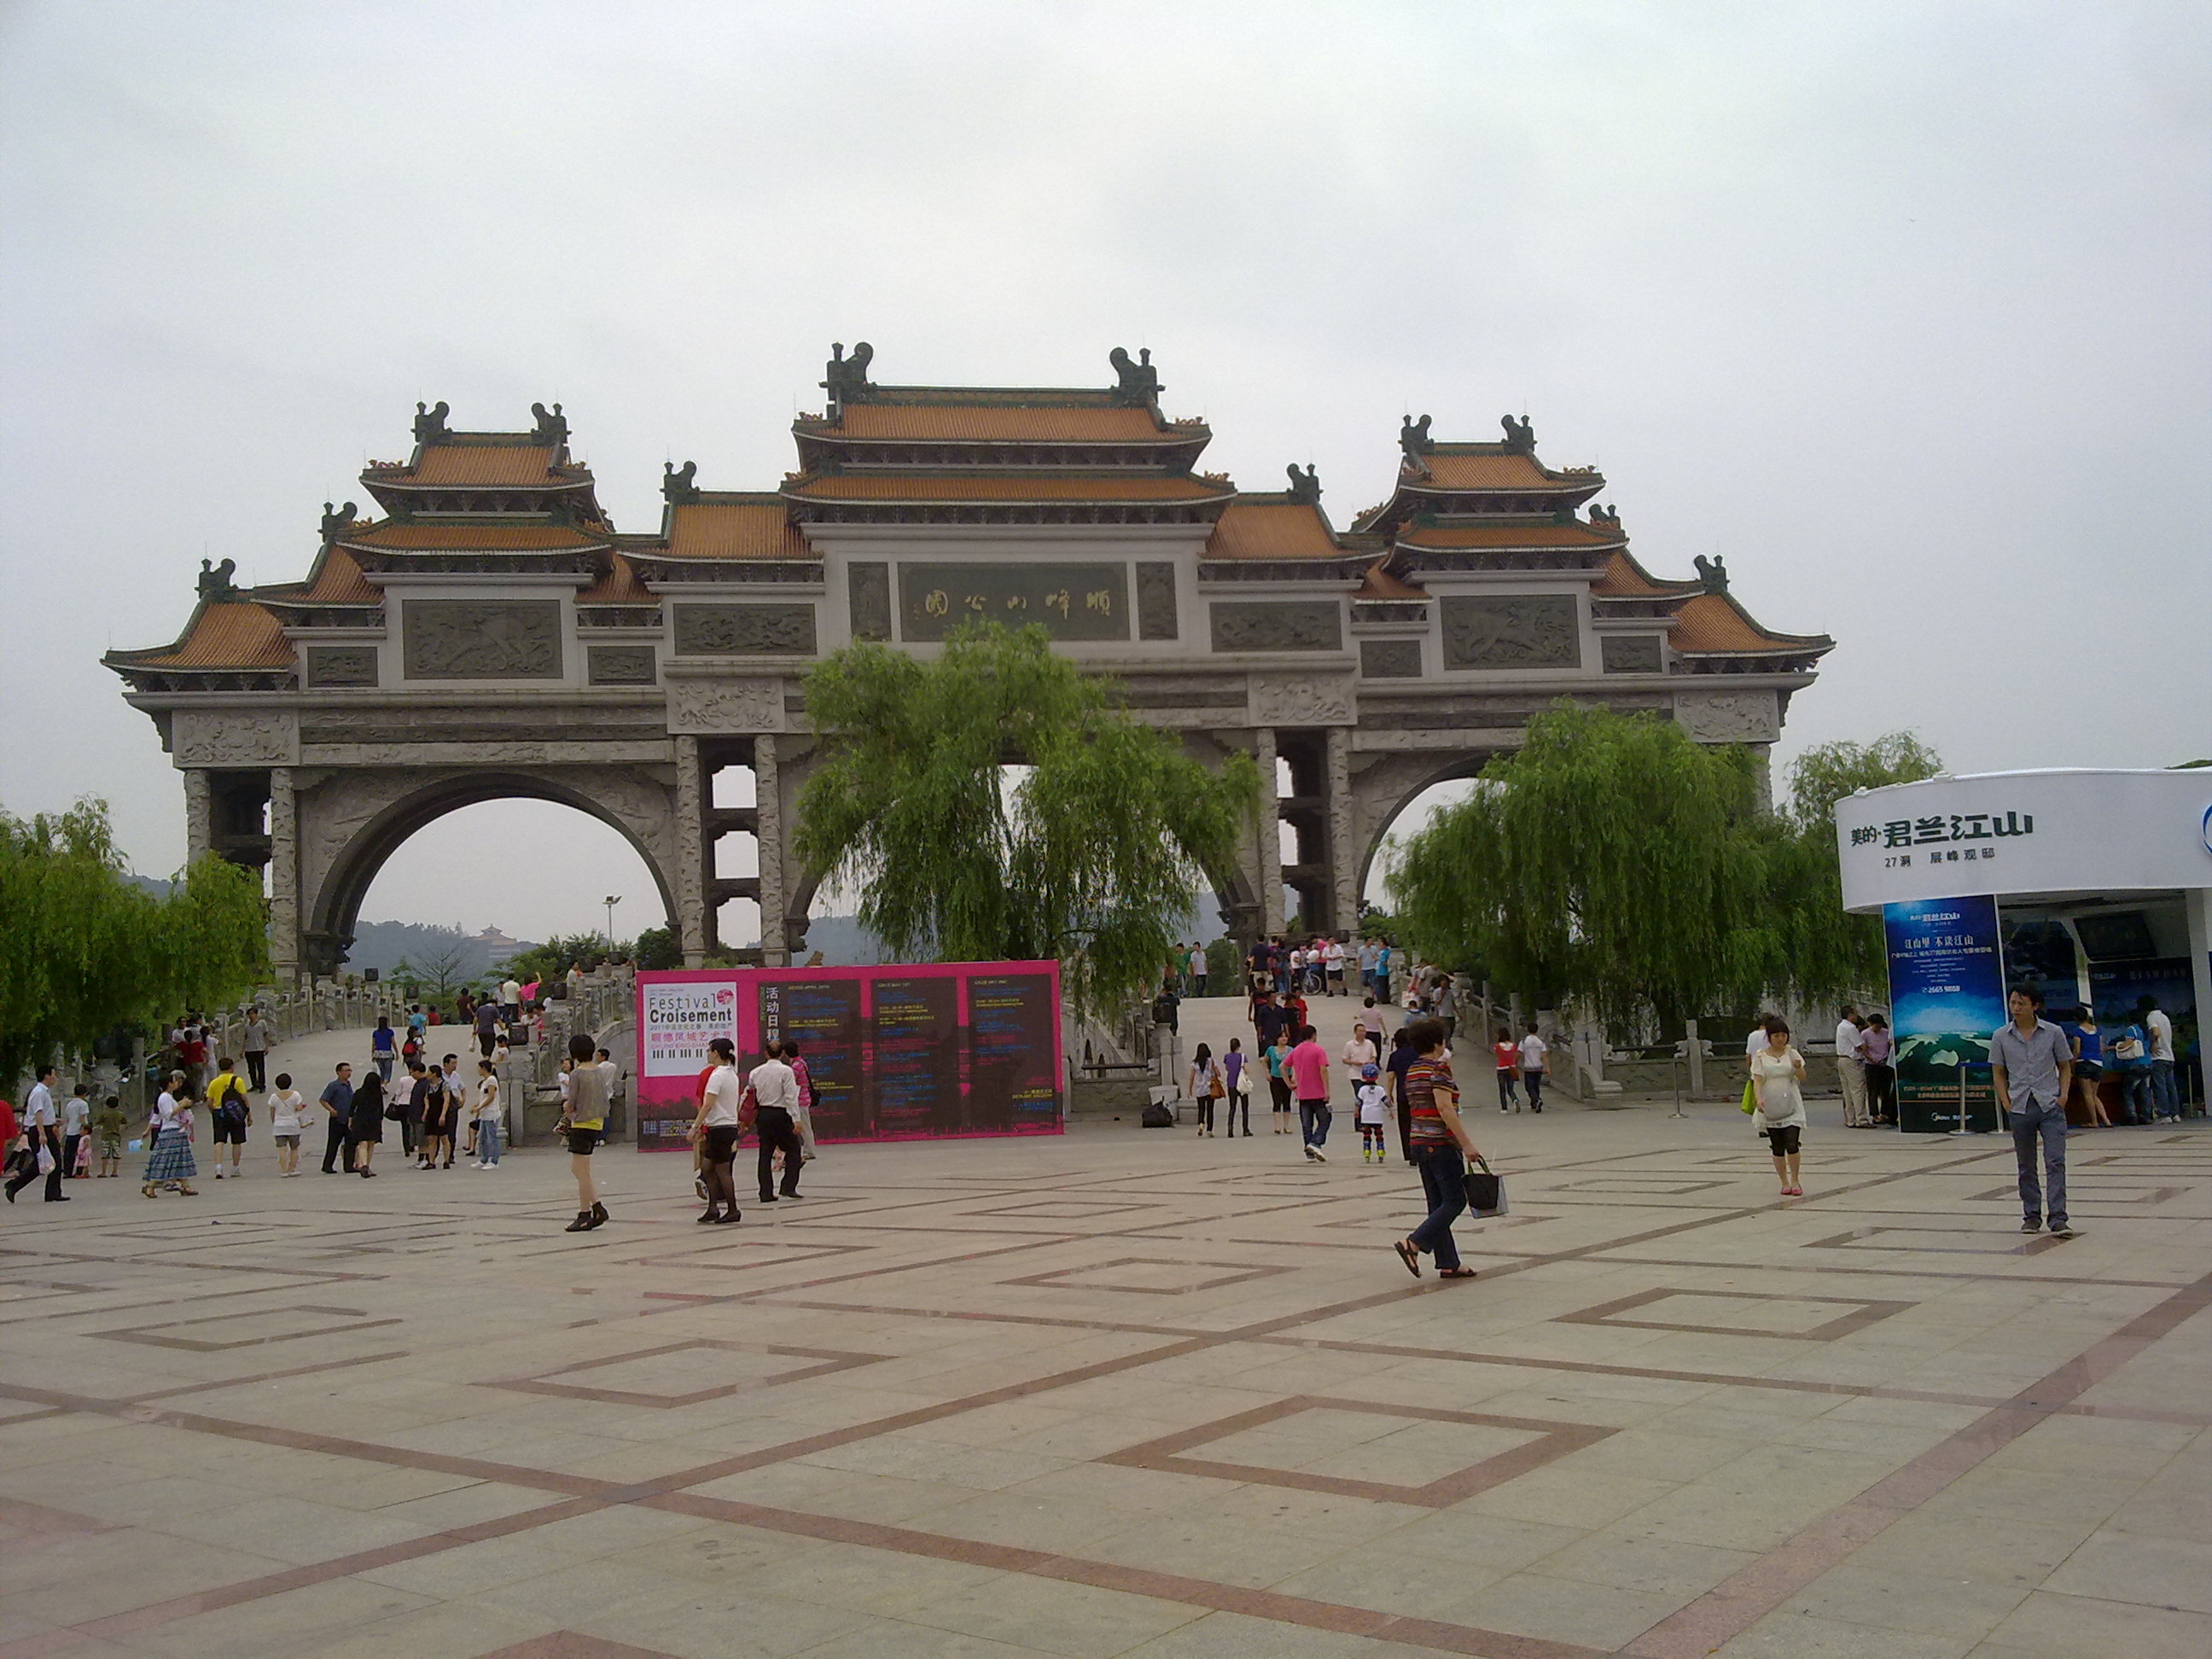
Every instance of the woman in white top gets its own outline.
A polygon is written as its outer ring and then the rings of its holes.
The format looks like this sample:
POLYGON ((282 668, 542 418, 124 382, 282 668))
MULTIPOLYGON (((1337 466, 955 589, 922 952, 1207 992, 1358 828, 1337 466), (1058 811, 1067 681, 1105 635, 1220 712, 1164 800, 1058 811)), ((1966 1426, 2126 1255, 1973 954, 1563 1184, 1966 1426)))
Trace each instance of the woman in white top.
POLYGON ((701 1092, 701 1105, 691 1132, 694 1140, 700 1142, 708 1207, 696 1219, 702 1224, 732 1224, 742 1218, 736 1200, 733 1170, 734 1152, 742 1136, 742 1109, 745 1089, 744 1079, 734 1066, 734 1046, 728 1039, 716 1038, 708 1045, 716 1064, 701 1092))
POLYGON ((1806 1065, 1801 1054, 1790 1044, 1790 1026, 1778 1016, 1764 1023, 1768 1042, 1750 1058, 1750 1076, 1757 1103, 1753 1116, 1754 1127, 1767 1136, 1783 1196, 1803 1196, 1799 1171, 1800 1135, 1807 1120, 1802 1092, 1806 1065))
POLYGON ((271 1118, 272 1135, 279 1154, 280 1173, 285 1176, 297 1176, 301 1138, 303 1132, 303 1115, 309 1109, 304 1098, 293 1086, 290 1073, 279 1073, 265 1102, 271 1118))
POLYGON ((1214 1133, 1216 1101, 1226 1095, 1226 1079, 1222 1067, 1208 1044, 1201 1042, 1196 1048, 1187 1082, 1187 1093, 1196 1103, 1199 1123, 1198 1134, 1211 1138, 1214 1133))
POLYGON ((1364 1019, 1355 1019, 1351 1036, 1342 1048, 1340 1057, 1356 1111, 1363 1068, 1381 1062, 1378 1045, 1370 1035, 1364 1019))
POLYGON ((477 1158, 471 1167, 482 1170, 496 1169, 500 1164, 501 1137, 503 1113, 499 1080, 490 1060, 478 1060, 479 1073, 473 1096, 477 1158))

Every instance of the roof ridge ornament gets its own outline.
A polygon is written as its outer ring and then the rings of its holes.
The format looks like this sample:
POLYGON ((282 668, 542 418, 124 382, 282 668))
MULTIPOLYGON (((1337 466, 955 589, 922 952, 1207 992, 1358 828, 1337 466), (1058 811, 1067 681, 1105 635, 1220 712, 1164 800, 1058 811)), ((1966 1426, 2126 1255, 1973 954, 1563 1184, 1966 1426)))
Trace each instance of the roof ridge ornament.
POLYGON ((1594 523, 1602 522, 1618 525, 1620 521, 1620 515, 1616 506, 1610 504, 1601 506, 1593 501, 1589 508, 1590 520, 1594 523))
POLYGON ((323 505, 320 529, 322 538, 326 544, 335 541, 352 526, 359 514, 356 502, 346 501, 342 509, 334 510, 332 503, 326 501, 323 505))
POLYGON ((532 436, 540 443, 552 447, 565 446, 569 435, 569 424, 562 413, 562 405, 558 402, 554 403, 550 410, 544 403, 533 402, 531 408, 536 424, 532 436))
POLYGON ((852 356, 848 359, 842 343, 833 343, 831 360, 825 365, 825 380, 819 385, 828 394, 830 417, 834 422, 839 416, 839 405, 846 402, 866 401, 869 389, 868 369, 874 352, 872 344, 863 340, 854 346, 852 356))
POLYGON ((432 408, 418 400, 413 427, 413 436, 419 446, 440 441, 452 435, 447 422, 450 410, 447 402, 441 400, 432 408))
POLYGON ((1505 446, 1510 452, 1532 454, 1536 446, 1531 421, 1525 415, 1517 421, 1514 416, 1508 415, 1501 418, 1505 446))
POLYGON ((1317 505, 1322 491, 1316 466, 1310 464, 1303 471, 1295 464, 1291 464, 1286 469, 1289 483, 1288 498, 1292 504, 1317 505))
POLYGON ((1132 360, 1126 349, 1117 345, 1109 351, 1109 362, 1115 368, 1118 380, 1113 394, 1117 404, 1146 404, 1156 402, 1162 387, 1157 369, 1152 365, 1149 348, 1141 348, 1137 359, 1132 360))
POLYGON ((695 460, 687 460, 679 470, 672 462, 665 462, 662 490, 665 501, 671 505, 691 504, 699 501, 702 493, 695 484, 697 465, 695 460))
POLYGON ((235 559, 227 557, 217 566, 209 558, 203 559, 197 585, 198 598, 211 603, 234 603, 244 597, 234 580, 236 567, 235 559))
POLYGON ((1729 578, 1723 558, 1717 554, 1709 559, 1703 556, 1696 556, 1692 560, 1698 580, 1706 592, 1725 596, 1729 588, 1729 578))
POLYGON ((1423 457, 1433 450, 1435 443, 1429 434, 1432 416, 1425 413, 1416 420, 1409 415, 1403 417, 1398 441, 1403 455, 1405 467, 1417 477, 1429 477, 1431 471, 1423 457))

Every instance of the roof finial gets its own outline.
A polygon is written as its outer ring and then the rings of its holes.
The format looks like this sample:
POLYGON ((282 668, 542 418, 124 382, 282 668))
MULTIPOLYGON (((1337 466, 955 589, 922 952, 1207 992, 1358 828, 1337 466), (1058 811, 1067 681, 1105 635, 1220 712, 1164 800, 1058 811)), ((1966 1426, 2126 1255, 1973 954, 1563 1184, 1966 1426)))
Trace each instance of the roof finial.
POLYGON ((423 403, 417 401, 417 412, 413 422, 413 434, 417 445, 434 443, 449 435, 446 420, 450 411, 447 402, 441 400, 433 407, 427 408, 423 403))
POLYGON ((319 531, 325 544, 334 541, 353 524, 358 514, 356 503, 347 501, 341 509, 334 510, 332 502, 325 501, 319 531))
POLYGON ((1310 464, 1303 471, 1294 463, 1286 467, 1290 487, 1287 492, 1291 503, 1310 505, 1317 504, 1322 490, 1318 483, 1316 468, 1310 464))
POLYGON ((672 462, 665 462, 662 489, 665 501, 671 504, 687 504, 697 501, 701 493, 694 484, 696 470, 696 461, 687 460, 679 470, 672 462))
POLYGON ((1427 477, 1430 471, 1423 457, 1433 449, 1433 442, 1430 436, 1431 416, 1425 413, 1416 420, 1409 416, 1403 417, 1398 441, 1403 454, 1405 466, 1418 476, 1427 477))
POLYGON ((842 343, 833 343, 832 357, 825 367, 825 380, 821 383, 833 408, 846 401, 864 401, 868 384, 867 373, 872 356, 872 346, 865 341, 855 343, 850 358, 846 357, 842 343))
POLYGON ((1509 414, 1503 417, 1501 422, 1504 433, 1504 442, 1508 450, 1518 453, 1533 453, 1535 444, 1531 421, 1525 416, 1517 420, 1509 414))
POLYGON ((1723 558, 1717 554, 1709 560, 1705 556, 1696 556, 1692 562, 1699 580, 1708 593, 1724 594, 1728 592, 1729 578, 1723 558))
POLYGON ((562 405, 556 401, 549 410, 544 404, 533 402, 531 408, 536 423, 533 436, 539 443, 556 447, 566 443, 569 434, 569 425, 562 411, 562 405))
POLYGON ((203 600, 216 603, 235 602, 242 597, 234 580, 236 566, 234 560, 228 557, 216 566, 210 559, 204 558, 198 580, 198 594, 203 600))
POLYGON ((1115 346, 1109 353, 1109 362, 1117 374, 1117 383, 1113 396, 1117 404, 1142 404, 1155 402, 1162 388, 1157 369, 1152 366, 1149 348, 1141 348, 1138 358, 1133 361, 1125 348, 1115 346))

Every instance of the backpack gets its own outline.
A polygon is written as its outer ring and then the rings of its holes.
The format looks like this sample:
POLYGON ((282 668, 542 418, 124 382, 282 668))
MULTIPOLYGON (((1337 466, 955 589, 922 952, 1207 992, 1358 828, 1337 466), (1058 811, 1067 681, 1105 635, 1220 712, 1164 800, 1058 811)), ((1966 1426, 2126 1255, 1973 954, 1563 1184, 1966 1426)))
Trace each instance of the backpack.
MULTIPOLYGON (((218 1103, 213 1102, 218 1121, 227 1127, 243 1126, 246 1115, 246 1094, 243 1086, 232 1076, 218 1103)), ((217 1079, 219 1086, 223 1079, 217 1079)))

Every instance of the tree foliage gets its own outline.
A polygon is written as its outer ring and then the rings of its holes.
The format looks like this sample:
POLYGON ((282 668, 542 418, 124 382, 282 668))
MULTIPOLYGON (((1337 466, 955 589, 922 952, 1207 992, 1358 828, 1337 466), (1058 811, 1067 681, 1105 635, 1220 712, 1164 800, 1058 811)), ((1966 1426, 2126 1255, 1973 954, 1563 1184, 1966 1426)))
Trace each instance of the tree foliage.
POLYGON ((64 813, 21 819, 0 811, 0 1085, 12 1079, 40 1058, 82 1050, 118 1027, 163 1019, 184 1007, 216 1006, 247 992, 268 970, 265 910, 257 876, 209 854, 198 861, 161 897, 127 878, 102 800, 86 799, 64 813))
POLYGON ((807 710, 829 752, 801 799, 795 847, 813 873, 859 890, 860 921, 896 954, 950 960, 1059 959, 1071 996, 1102 1008, 1153 986, 1208 871, 1227 872, 1257 816, 1258 769, 1249 757, 1234 754, 1217 774, 1187 755, 1174 737, 1135 725, 1109 687, 1053 654, 1044 629, 980 623, 956 632, 938 659, 925 662, 877 644, 854 645, 824 661, 807 678, 807 710), (1027 767, 1018 783, 1006 787, 1002 767, 1027 767))
POLYGON ((1771 995, 1815 1000, 1881 982, 1880 927, 1843 913, 1833 823, 1836 801, 1852 790, 1929 775, 1939 763, 1909 733, 1809 750, 1792 770, 1789 805, 1778 814, 1759 810, 1753 761, 1744 750, 1695 744, 1672 721, 1656 716, 1626 717, 1563 702, 1531 721, 1522 749, 1491 763, 1467 800, 1446 808, 1401 847, 1391 880, 1399 920, 1413 946, 1434 961, 1477 973, 1545 1006, 1576 998, 1608 1021, 1675 1020, 1752 1006, 1771 995))

